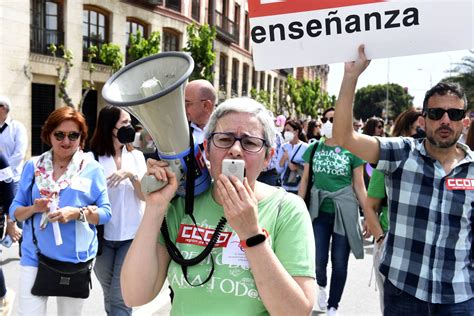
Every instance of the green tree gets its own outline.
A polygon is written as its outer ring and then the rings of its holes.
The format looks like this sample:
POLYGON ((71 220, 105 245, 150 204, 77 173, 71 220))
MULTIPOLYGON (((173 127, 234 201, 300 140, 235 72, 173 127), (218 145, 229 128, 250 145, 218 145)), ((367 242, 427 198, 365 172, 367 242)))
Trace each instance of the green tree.
MULTIPOLYGON (((271 100, 271 96, 269 92, 265 90, 257 90, 253 87, 250 91, 250 94, 251 98, 252 98, 258 102, 262 103, 265 107, 273 113, 275 113, 276 107, 272 104, 271 100)), ((274 93, 273 98, 274 101, 276 97, 274 93)))
POLYGON ((210 26, 206 24, 199 26, 193 23, 186 27, 188 38, 184 51, 189 52, 194 60, 195 64, 194 70, 190 77, 190 80, 201 79, 205 79, 213 83, 214 71, 213 66, 215 63, 216 55, 213 49, 213 43, 216 37, 216 30, 214 26, 210 26))
POLYGON ((321 89, 319 77, 314 80, 302 79, 304 80, 298 80, 291 75, 289 75, 287 79, 287 91, 290 98, 291 107, 290 112, 294 112, 298 117, 302 114, 309 115, 313 117, 317 116, 319 107, 323 110, 334 105, 335 101, 335 97, 330 97, 327 93, 321 89))
POLYGON ((122 52, 121 54, 120 48, 117 44, 111 43, 106 43, 101 46, 100 53, 100 58, 103 63, 112 67, 112 72, 116 72, 117 71, 122 67, 124 58, 122 52))
POLYGON ((359 89, 356 93, 354 103, 354 113, 355 117, 364 120, 373 116, 382 117, 388 104, 388 119, 394 119, 402 112, 412 106, 412 102, 414 97, 410 95, 406 89, 399 85, 394 83, 388 83, 390 84, 376 85, 370 85, 359 89), (388 89, 388 101, 387 98, 387 87, 388 89))
POLYGON ((470 50, 471 55, 467 56, 463 58, 461 63, 457 63, 455 68, 450 71, 451 73, 455 72, 459 74, 453 76, 443 79, 443 81, 451 81, 459 83, 465 91, 468 102, 468 107, 470 110, 474 110, 474 50, 470 50))
MULTIPOLYGON (((55 58, 57 58, 56 54, 58 50, 63 53, 62 57, 59 61, 56 67, 57 77, 58 75, 58 97, 62 99, 67 106, 74 108, 76 108, 69 95, 67 88, 68 80, 67 82, 71 67, 74 67, 73 60, 74 58, 73 53, 70 49, 66 49, 62 44, 58 47, 51 43, 48 49, 55 58)), ((80 113, 82 110, 83 104, 87 95, 90 91, 95 89, 95 84, 93 80, 93 74, 96 69, 92 61, 96 58, 99 49, 93 45, 88 48, 87 62, 89 77, 89 79, 83 81, 83 89, 84 91, 78 104, 77 109, 80 113)), ((119 65, 121 66, 123 58, 118 48, 118 55, 117 50, 118 46, 114 44, 104 44, 103 46, 108 45, 105 50, 109 53, 105 55, 107 59, 102 61, 113 67, 119 65)))
POLYGON ((128 53, 129 57, 134 61, 144 57, 159 53, 160 51, 160 33, 157 31, 152 32, 148 38, 144 38, 140 31, 135 34, 130 34, 129 46, 128 53))

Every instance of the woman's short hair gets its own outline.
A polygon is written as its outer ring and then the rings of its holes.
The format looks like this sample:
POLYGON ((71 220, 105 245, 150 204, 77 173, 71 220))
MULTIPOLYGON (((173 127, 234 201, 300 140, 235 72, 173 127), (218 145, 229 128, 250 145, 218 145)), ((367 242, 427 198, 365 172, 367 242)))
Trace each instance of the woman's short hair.
MULTIPOLYGON (((122 110, 116 106, 106 105, 99 113, 96 128, 92 137, 90 145, 92 151, 100 156, 114 156, 116 155, 113 139, 113 131, 116 125, 120 118, 122 110)), ((126 144, 127 151, 132 151, 134 147, 130 144, 126 144)))
POLYGON ((83 149, 88 135, 88 129, 84 115, 73 108, 68 106, 64 106, 53 111, 48 117, 45 122, 41 132, 41 140, 48 145, 51 146, 51 142, 50 138, 51 134, 58 126, 64 122, 69 120, 74 122, 78 125, 80 134, 81 133, 79 146, 83 149))
POLYGON ((418 111, 412 108, 406 110, 398 115, 394 123, 392 132, 391 136, 395 137, 402 136, 410 136, 412 126, 418 119, 422 115, 421 111, 418 111))
POLYGON ((246 113, 253 114, 259 121, 262 125, 264 134, 263 137, 265 140, 268 154, 269 149, 273 147, 275 142, 276 134, 273 117, 272 113, 265 108, 262 104, 250 98, 244 97, 235 98, 229 99, 220 104, 214 111, 209 120, 209 121, 204 130, 205 134, 205 138, 209 141, 211 137, 212 133, 214 133, 216 129, 218 120, 230 113, 246 113))
POLYGON ((373 117, 369 118, 366 122, 363 128, 363 134, 374 136, 375 134, 376 126, 377 128, 378 124, 382 124, 383 127, 384 125, 384 121, 382 118, 373 116, 375 117, 373 117))

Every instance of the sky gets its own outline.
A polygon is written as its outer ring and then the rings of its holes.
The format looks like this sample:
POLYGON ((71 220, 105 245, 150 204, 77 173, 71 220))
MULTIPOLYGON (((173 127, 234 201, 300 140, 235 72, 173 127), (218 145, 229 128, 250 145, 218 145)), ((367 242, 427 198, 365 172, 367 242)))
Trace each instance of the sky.
MULTIPOLYGON (((454 66, 464 57, 472 54, 467 50, 453 51, 430 54, 417 55, 411 56, 372 60, 369 66, 360 77, 358 82, 357 89, 364 87, 368 85, 391 83, 395 83, 408 88, 408 93, 415 97, 413 103, 417 107, 422 105, 424 94, 430 87, 449 75, 450 65, 454 66)), ((328 94, 338 96, 344 69, 344 63, 338 63, 336 64, 330 64, 330 71, 328 77, 328 94)))

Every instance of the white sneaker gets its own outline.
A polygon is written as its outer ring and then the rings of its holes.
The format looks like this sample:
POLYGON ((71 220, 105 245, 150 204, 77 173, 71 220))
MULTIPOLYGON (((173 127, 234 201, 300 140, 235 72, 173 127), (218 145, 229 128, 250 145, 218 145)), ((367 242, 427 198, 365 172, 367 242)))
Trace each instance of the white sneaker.
POLYGON ((328 297, 327 292, 325 287, 321 287, 320 285, 319 289, 318 304, 318 305, 321 310, 326 310, 327 308, 327 301, 328 297))
POLYGON ((1 298, 0 301, 0 316, 10 316, 13 309, 13 304, 15 297, 15 293, 12 289, 7 289, 7 291, 5 297, 1 298))
POLYGON ((337 314, 337 309, 333 307, 332 307, 330 308, 329 308, 326 314, 326 315, 331 316, 336 316, 337 314))

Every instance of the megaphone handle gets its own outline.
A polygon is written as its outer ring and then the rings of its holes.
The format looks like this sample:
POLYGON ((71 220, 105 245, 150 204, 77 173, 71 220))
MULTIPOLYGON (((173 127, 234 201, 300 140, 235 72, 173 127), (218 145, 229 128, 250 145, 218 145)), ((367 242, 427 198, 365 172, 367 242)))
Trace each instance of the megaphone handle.
POLYGON ((164 187, 168 182, 166 181, 158 181, 155 176, 151 175, 144 175, 141 181, 141 188, 143 193, 146 194, 157 191, 164 187))
MULTIPOLYGON (((144 175, 141 182, 142 193, 146 194, 157 191, 164 187, 169 181, 158 181, 155 176, 151 175, 144 175)), ((175 173, 179 183, 183 177, 183 172, 179 158, 175 160, 167 160, 169 164, 169 167, 173 173, 175 173)))

